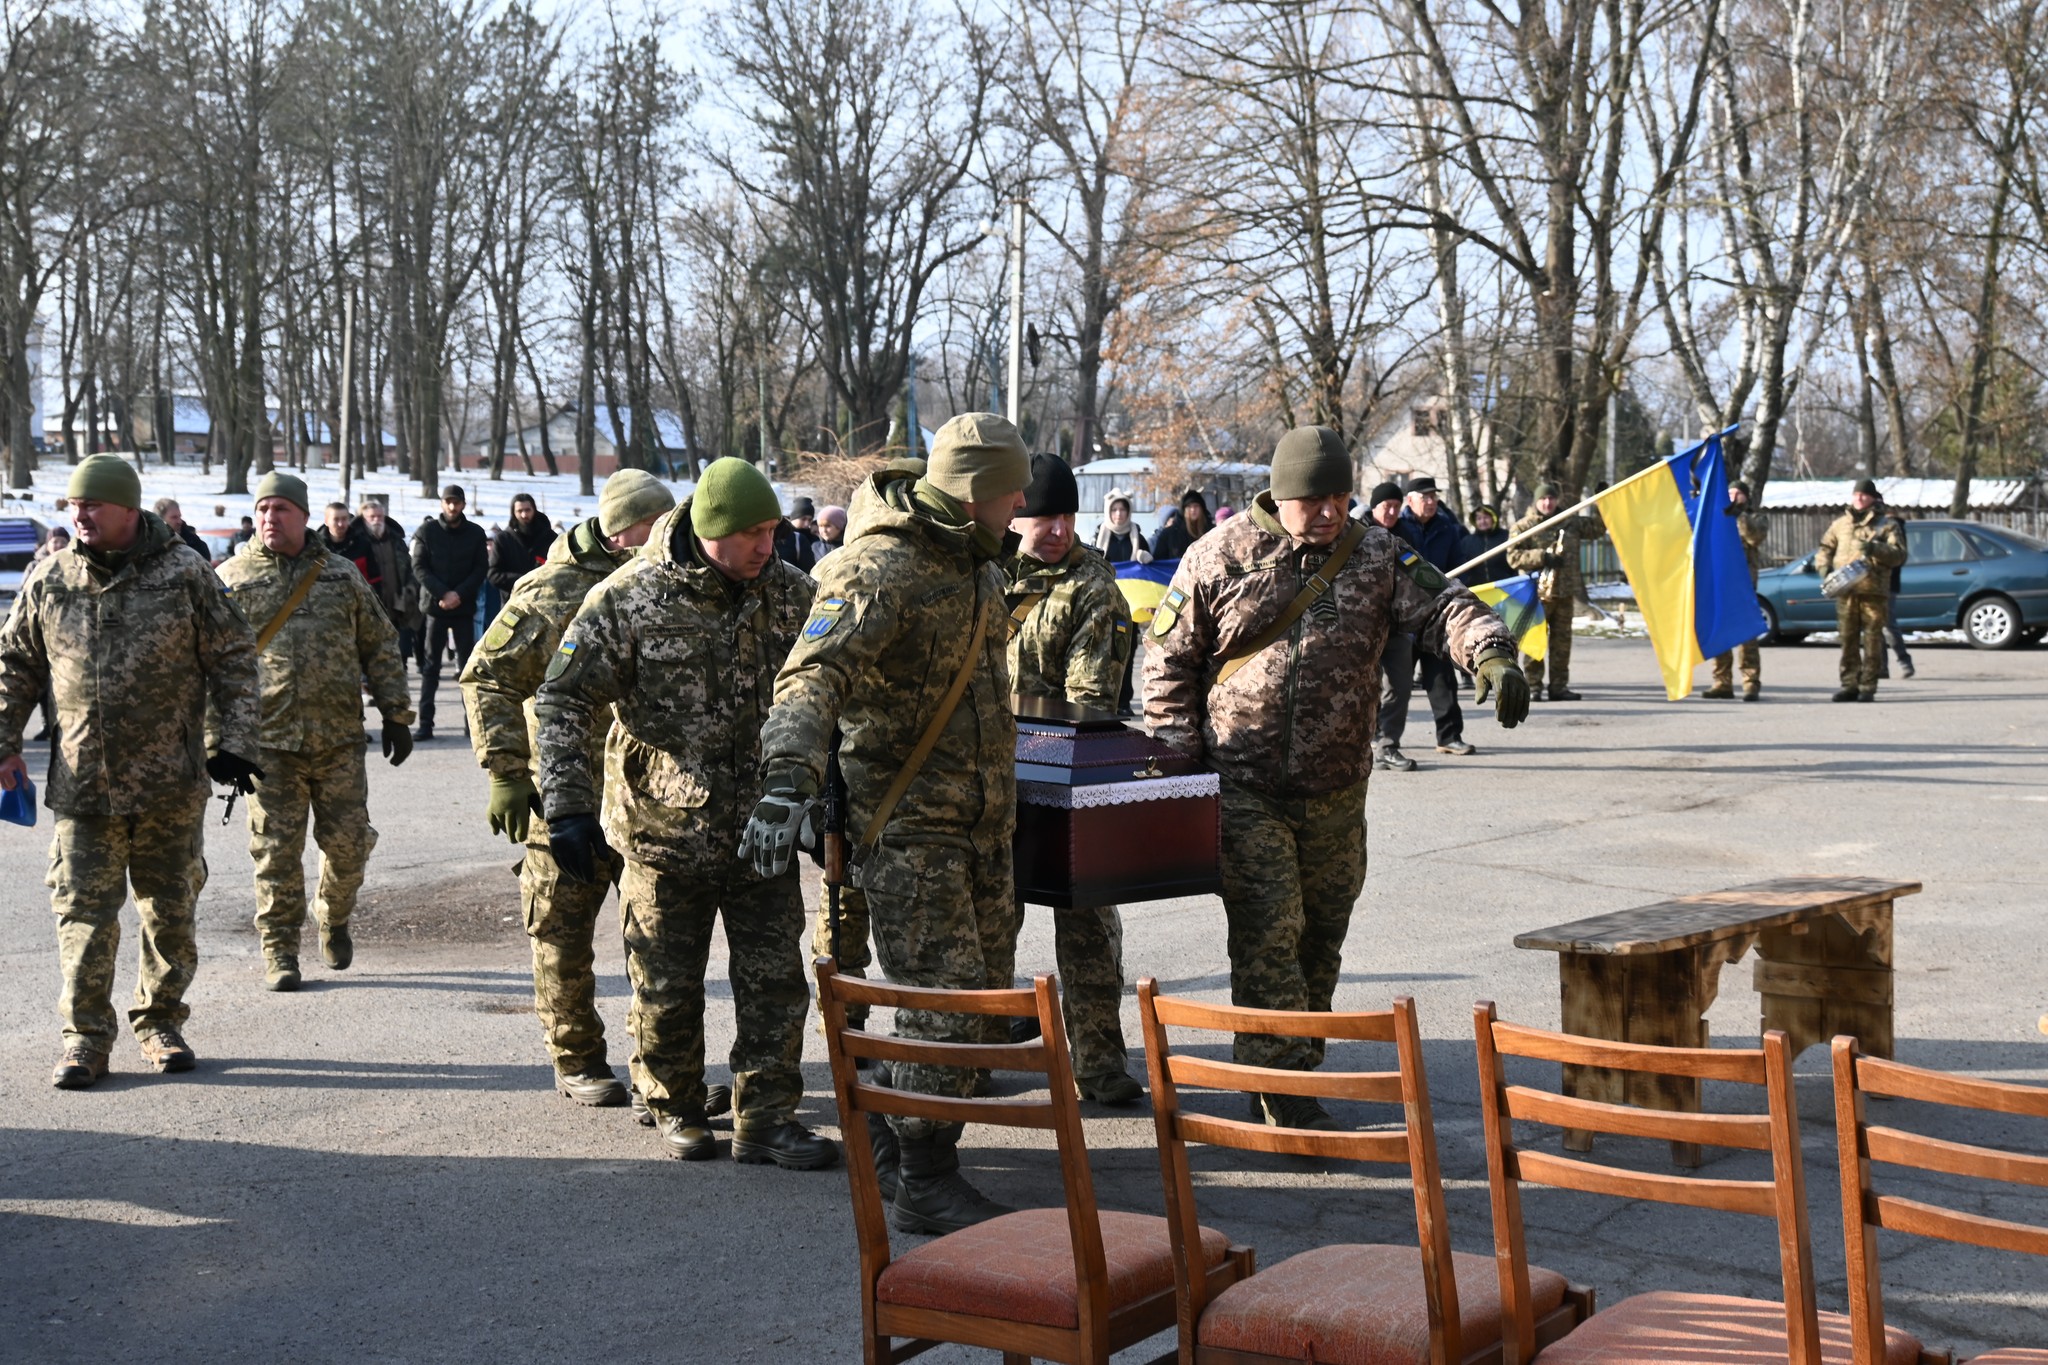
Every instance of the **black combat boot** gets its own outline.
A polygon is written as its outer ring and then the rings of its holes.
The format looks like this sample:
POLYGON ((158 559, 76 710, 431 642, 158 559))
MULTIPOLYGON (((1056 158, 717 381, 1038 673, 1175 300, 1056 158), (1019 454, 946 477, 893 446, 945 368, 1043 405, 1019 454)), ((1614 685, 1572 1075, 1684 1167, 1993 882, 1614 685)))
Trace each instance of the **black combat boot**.
POLYGON ((717 1139, 702 1119, 670 1114, 657 1114, 657 1134, 667 1154, 683 1160, 696 1161, 713 1159, 718 1153, 717 1139))
POLYGON ((839 1153, 836 1143, 816 1134, 793 1118, 765 1125, 736 1124, 732 1142, 732 1156, 740 1164, 773 1164, 788 1170, 817 1170, 837 1165, 839 1153))
POLYGON ((890 1215, 891 1226, 899 1232, 944 1235, 1015 1211, 986 1198, 959 1174, 958 1143, 963 1125, 946 1124, 929 1137, 899 1136, 899 1180, 890 1215))
POLYGON ((1144 1095, 1143 1086, 1122 1067, 1092 1075, 1076 1077, 1076 1088, 1080 1098, 1112 1107, 1120 1107, 1134 1103, 1144 1095))
POLYGON ((895 1200, 899 1181, 900 1152, 896 1135, 883 1115, 870 1113, 866 1115, 869 1139, 873 1153, 878 1185, 882 1199, 893 1206, 895 1200))
POLYGON ((1716 683, 1699 694, 1704 699, 1728 700, 1734 698, 1734 689, 1731 683, 1716 683))
POLYGON ((628 1093, 609 1066, 601 1064, 576 1073, 557 1073, 554 1086, 561 1095, 579 1104, 594 1107, 614 1107, 628 1103, 628 1093))
POLYGON ((1835 703, 1854 702, 1858 699, 1858 693, 1856 688, 1852 686, 1846 686, 1833 693, 1831 699, 1835 703))

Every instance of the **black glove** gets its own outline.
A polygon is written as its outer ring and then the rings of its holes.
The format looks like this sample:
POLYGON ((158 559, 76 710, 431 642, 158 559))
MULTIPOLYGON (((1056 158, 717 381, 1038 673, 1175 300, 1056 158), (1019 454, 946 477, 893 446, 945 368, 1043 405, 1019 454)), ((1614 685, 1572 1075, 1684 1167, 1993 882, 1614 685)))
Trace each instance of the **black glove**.
POLYGON ((597 862, 600 855, 608 859, 613 855, 596 816, 586 813, 553 818, 548 822, 550 851, 561 870, 575 882, 589 884, 598 881, 597 862))
POLYGON ((381 728, 381 744, 383 756, 395 767, 403 764, 413 751, 414 742, 408 725, 386 721, 381 728))
POLYGON ((229 751, 218 751, 208 758, 205 764, 206 772, 211 780, 244 795, 254 793, 256 781, 261 780, 265 775, 262 769, 254 763, 229 751))

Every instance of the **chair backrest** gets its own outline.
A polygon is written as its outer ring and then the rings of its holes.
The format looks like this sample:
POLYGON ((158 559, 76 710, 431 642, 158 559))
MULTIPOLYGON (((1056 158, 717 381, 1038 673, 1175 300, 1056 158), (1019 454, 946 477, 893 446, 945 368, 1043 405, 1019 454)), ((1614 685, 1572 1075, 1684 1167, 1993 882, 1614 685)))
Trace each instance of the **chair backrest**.
POLYGON ((1108 1328, 1107 1275, 1099 1221, 1056 983, 1052 976, 1037 976, 1031 988, 952 990, 898 986, 840 974, 832 957, 819 957, 815 964, 828 1055, 845 1144, 866 1295, 891 1261, 888 1226, 863 1116, 873 1114, 1052 1131, 1057 1143, 1080 1300, 1080 1326, 1084 1339, 1108 1328), (950 1043, 891 1036, 848 1027, 846 1009, 854 1005, 1006 1019, 1036 1017, 1041 1037, 1022 1043, 950 1043), (1049 1095, 1045 1098, 966 1098, 926 1094, 869 1083, 855 1066, 858 1058, 912 1065, 1016 1071, 1044 1075, 1049 1095))
POLYGON ((1865 1096, 1874 1095, 1925 1102, 1954 1109, 2048 1119, 2048 1088, 1964 1077, 1861 1055, 1855 1038, 1839 1036, 1832 1041, 1836 1109, 1851 1320, 1857 1360, 1880 1358, 1884 1318, 1876 1231, 1880 1228, 1984 1247, 2048 1257, 2048 1227, 1947 1208, 1918 1199, 1877 1193, 1871 1170, 1876 1163, 2048 1189, 2048 1155, 2028 1155, 1925 1136, 1867 1122, 1865 1096))
POLYGON ((1200 1318, 1207 1286, 1200 1262, 1191 1256, 1201 1245, 1186 1145, 1194 1142, 1254 1151, 1403 1165, 1410 1171, 1434 1360, 1459 1360, 1459 1311, 1439 1162, 1414 1001, 1399 996, 1389 1010, 1366 1012, 1281 1011, 1212 1004, 1159 994, 1153 977, 1138 982, 1139 1006, 1185 1332, 1200 1318), (1397 1051, 1397 1070, 1372 1072, 1303 1071, 1268 1068, 1174 1052, 1167 1029, 1388 1043, 1397 1051), (1281 1127, 1187 1112, 1180 1107, 1181 1087, 1384 1103, 1402 1108, 1402 1131, 1338 1132, 1281 1127))
POLYGON ((1534 1325, 1520 1198, 1521 1183, 1771 1217, 1777 1222, 1781 1276, 1786 1310, 1789 1365, 1821 1365, 1817 1306, 1788 1038, 1781 1030, 1766 1031, 1759 1049, 1663 1047, 1598 1039, 1524 1027, 1498 1021, 1492 1001, 1474 1006, 1481 1102, 1509 1365, 1528 1360, 1535 1352, 1534 1325), (1508 1083, 1501 1058, 1517 1057, 1625 1071, 1752 1085, 1765 1092, 1764 1114, 1713 1114, 1657 1110, 1589 1100, 1508 1083), (1527 1149, 1515 1139, 1517 1120, 1565 1129, 1768 1152, 1773 1177, 1755 1180, 1641 1173, 1626 1167, 1527 1149))

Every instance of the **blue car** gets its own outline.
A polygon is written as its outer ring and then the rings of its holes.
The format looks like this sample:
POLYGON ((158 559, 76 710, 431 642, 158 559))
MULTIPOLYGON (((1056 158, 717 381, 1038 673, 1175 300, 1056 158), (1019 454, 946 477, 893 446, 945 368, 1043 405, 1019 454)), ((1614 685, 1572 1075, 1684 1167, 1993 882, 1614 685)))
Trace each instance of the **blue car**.
MULTIPOLYGON (((1918 520, 1905 523, 1910 560, 1900 571, 1895 623, 1901 630, 1942 631, 1961 629, 1974 647, 1997 650, 2040 640, 2048 630, 2048 543, 2021 532, 1964 521, 1918 520)), ((1760 573, 1756 588, 1772 642, 1795 643, 1811 632, 1836 629, 1835 603, 1821 592, 1821 579, 1810 556, 1760 573)))

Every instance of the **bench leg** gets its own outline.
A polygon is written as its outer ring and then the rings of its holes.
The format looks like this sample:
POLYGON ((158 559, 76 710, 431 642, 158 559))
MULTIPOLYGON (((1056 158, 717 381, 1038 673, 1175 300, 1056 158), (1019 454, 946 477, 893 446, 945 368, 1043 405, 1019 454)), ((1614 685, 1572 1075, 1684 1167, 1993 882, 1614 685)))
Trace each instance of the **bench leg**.
POLYGON ((1789 929, 1769 931, 1760 936, 1753 980, 1761 1000, 1762 1028, 1784 1030, 1795 1054, 1839 1034, 1856 1035, 1865 1054, 1889 1059, 1894 1054, 1892 903, 1884 902, 1846 916, 1828 915, 1810 924, 1802 934, 1789 929))

